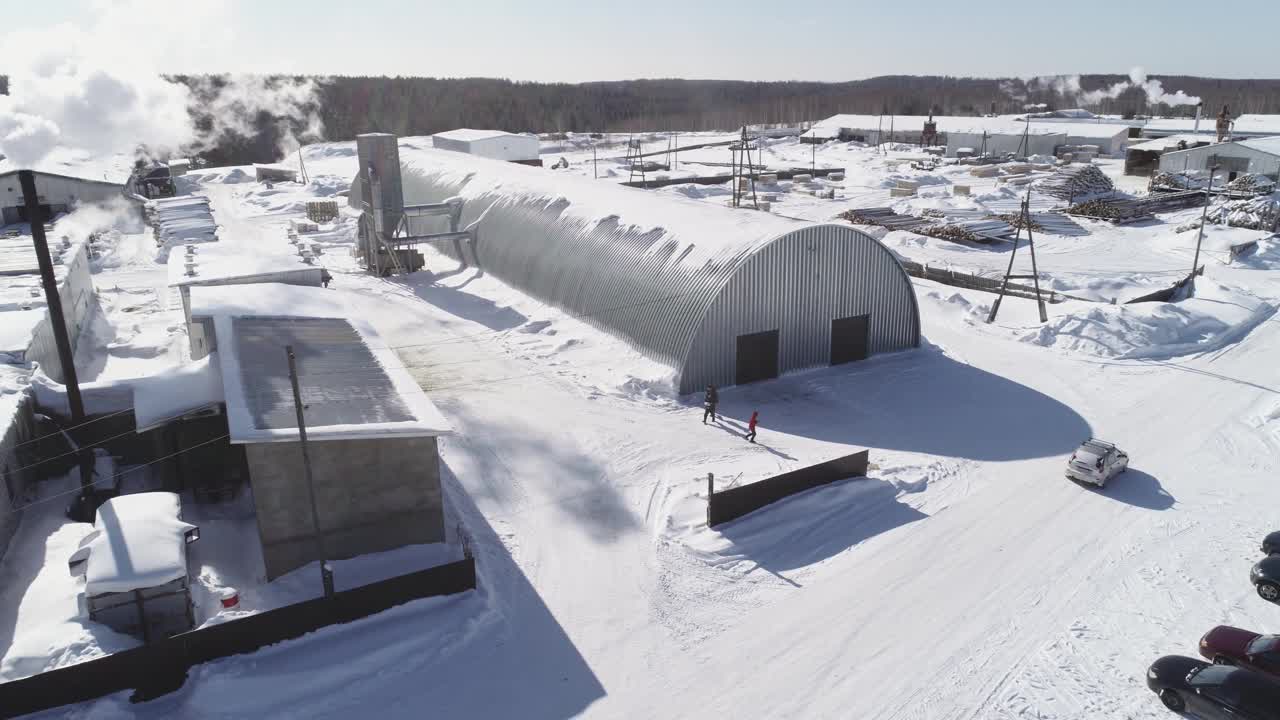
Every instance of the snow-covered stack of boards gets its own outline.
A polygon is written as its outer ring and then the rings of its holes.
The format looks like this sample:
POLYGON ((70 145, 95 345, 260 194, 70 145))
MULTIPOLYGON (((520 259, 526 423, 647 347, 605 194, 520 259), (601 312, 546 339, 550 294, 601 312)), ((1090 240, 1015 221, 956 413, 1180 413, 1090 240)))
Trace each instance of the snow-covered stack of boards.
POLYGON ((217 225, 210 208, 208 198, 203 196, 178 196, 147 201, 145 212, 148 222, 152 225, 157 245, 157 262, 167 262, 170 250, 176 246, 194 243, 217 242, 217 225))
POLYGON ((1253 196, 1270 194, 1276 190, 1276 182, 1265 175, 1251 174, 1244 174, 1227 184, 1228 193, 1253 196))
POLYGON ((1062 200, 1070 200, 1112 194, 1115 189, 1111 180, 1099 169, 1093 165, 1074 165, 1060 168, 1052 175, 1037 183, 1036 189, 1043 193, 1062 200))

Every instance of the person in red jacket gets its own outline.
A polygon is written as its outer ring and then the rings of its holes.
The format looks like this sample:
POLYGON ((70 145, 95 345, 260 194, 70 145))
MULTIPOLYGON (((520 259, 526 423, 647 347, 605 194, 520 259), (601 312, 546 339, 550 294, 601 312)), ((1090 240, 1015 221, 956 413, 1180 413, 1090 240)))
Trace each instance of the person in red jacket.
POLYGON ((754 443, 756 435, 756 429, 758 421, 758 411, 753 411, 752 415, 749 421, 748 427, 748 431, 745 437, 749 442, 754 443))

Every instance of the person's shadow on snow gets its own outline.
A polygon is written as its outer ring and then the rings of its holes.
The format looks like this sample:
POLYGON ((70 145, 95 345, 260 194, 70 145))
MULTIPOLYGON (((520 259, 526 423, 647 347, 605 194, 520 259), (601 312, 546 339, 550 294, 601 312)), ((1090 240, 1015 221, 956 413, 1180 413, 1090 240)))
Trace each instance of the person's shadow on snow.
MULTIPOLYGON (((714 421, 709 424, 714 426, 727 433, 739 437, 744 437, 747 432, 747 426, 742 422, 721 416, 718 416, 714 421)), ((758 441, 753 444, 761 448, 778 457, 789 460, 795 460, 796 458, 758 441)))

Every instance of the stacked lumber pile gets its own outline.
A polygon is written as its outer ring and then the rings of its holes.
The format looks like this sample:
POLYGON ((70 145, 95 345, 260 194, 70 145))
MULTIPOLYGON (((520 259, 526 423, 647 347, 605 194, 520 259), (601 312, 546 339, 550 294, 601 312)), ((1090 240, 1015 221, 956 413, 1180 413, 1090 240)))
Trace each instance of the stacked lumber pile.
POLYGON ((1230 201, 1208 212, 1208 221, 1233 227, 1270 231, 1280 231, 1280 202, 1264 197, 1250 199, 1230 201))
POLYGON ((1187 190, 1177 192, 1153 193, 1138 200, 1137 204, 1140 209, 1148 213, 1167 212, 1175 210, 1202 206, 1207 202, 1208 194, 1203 190, 1187 190))
POLYGON ((1060 168, 1050 176, 1039 182, 1036 187, 1042 193, 1064 200, 1110 194, 1115 191, 1114 184, 1103 172, 1093 165, 1072 165, 1060 168))

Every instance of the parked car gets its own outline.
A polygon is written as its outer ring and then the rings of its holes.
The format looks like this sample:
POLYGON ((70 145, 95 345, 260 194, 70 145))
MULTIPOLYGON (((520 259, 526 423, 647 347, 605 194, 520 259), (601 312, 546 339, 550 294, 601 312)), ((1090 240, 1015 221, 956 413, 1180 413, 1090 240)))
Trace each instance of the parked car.
POLYGON ((1250 574, 1250 578, 1259 596, 1270 602, 1280 604, 1280 556, 1274 555, 1265 558, 1254 565, 1250 574))
POLYGON ((1269 533, 1264 539, 1261 548, 1263 553, 1267 555, 1280 555, 1280 531, 1269 533))
POLYGON ((1129 457, 1112 443, 1094 438, 1090 438, 1083 443, 1072 455, 1067 464, 1066 477, 1073 480, 1104 487, 1107 481, 1127 469, 1129 457))
POLYGON ((1188 711, 1205 720, 1280 720, 1280 683, 1258 673, 1242 668, 1225 665, 1215 665, 1192 658, 1177 656, 1165 656, 1155 661, 1147 671, 1147 685, 1171 711, 1180 713, 1188 711))
POLYGON ((1205 634, 1200 640, 1199 651, 1202 656, 1216 664, 1241 666, 1280 678, 1280 635, 1272 634, 1267 635, 1229 626, 1217 626, 1205 634))

